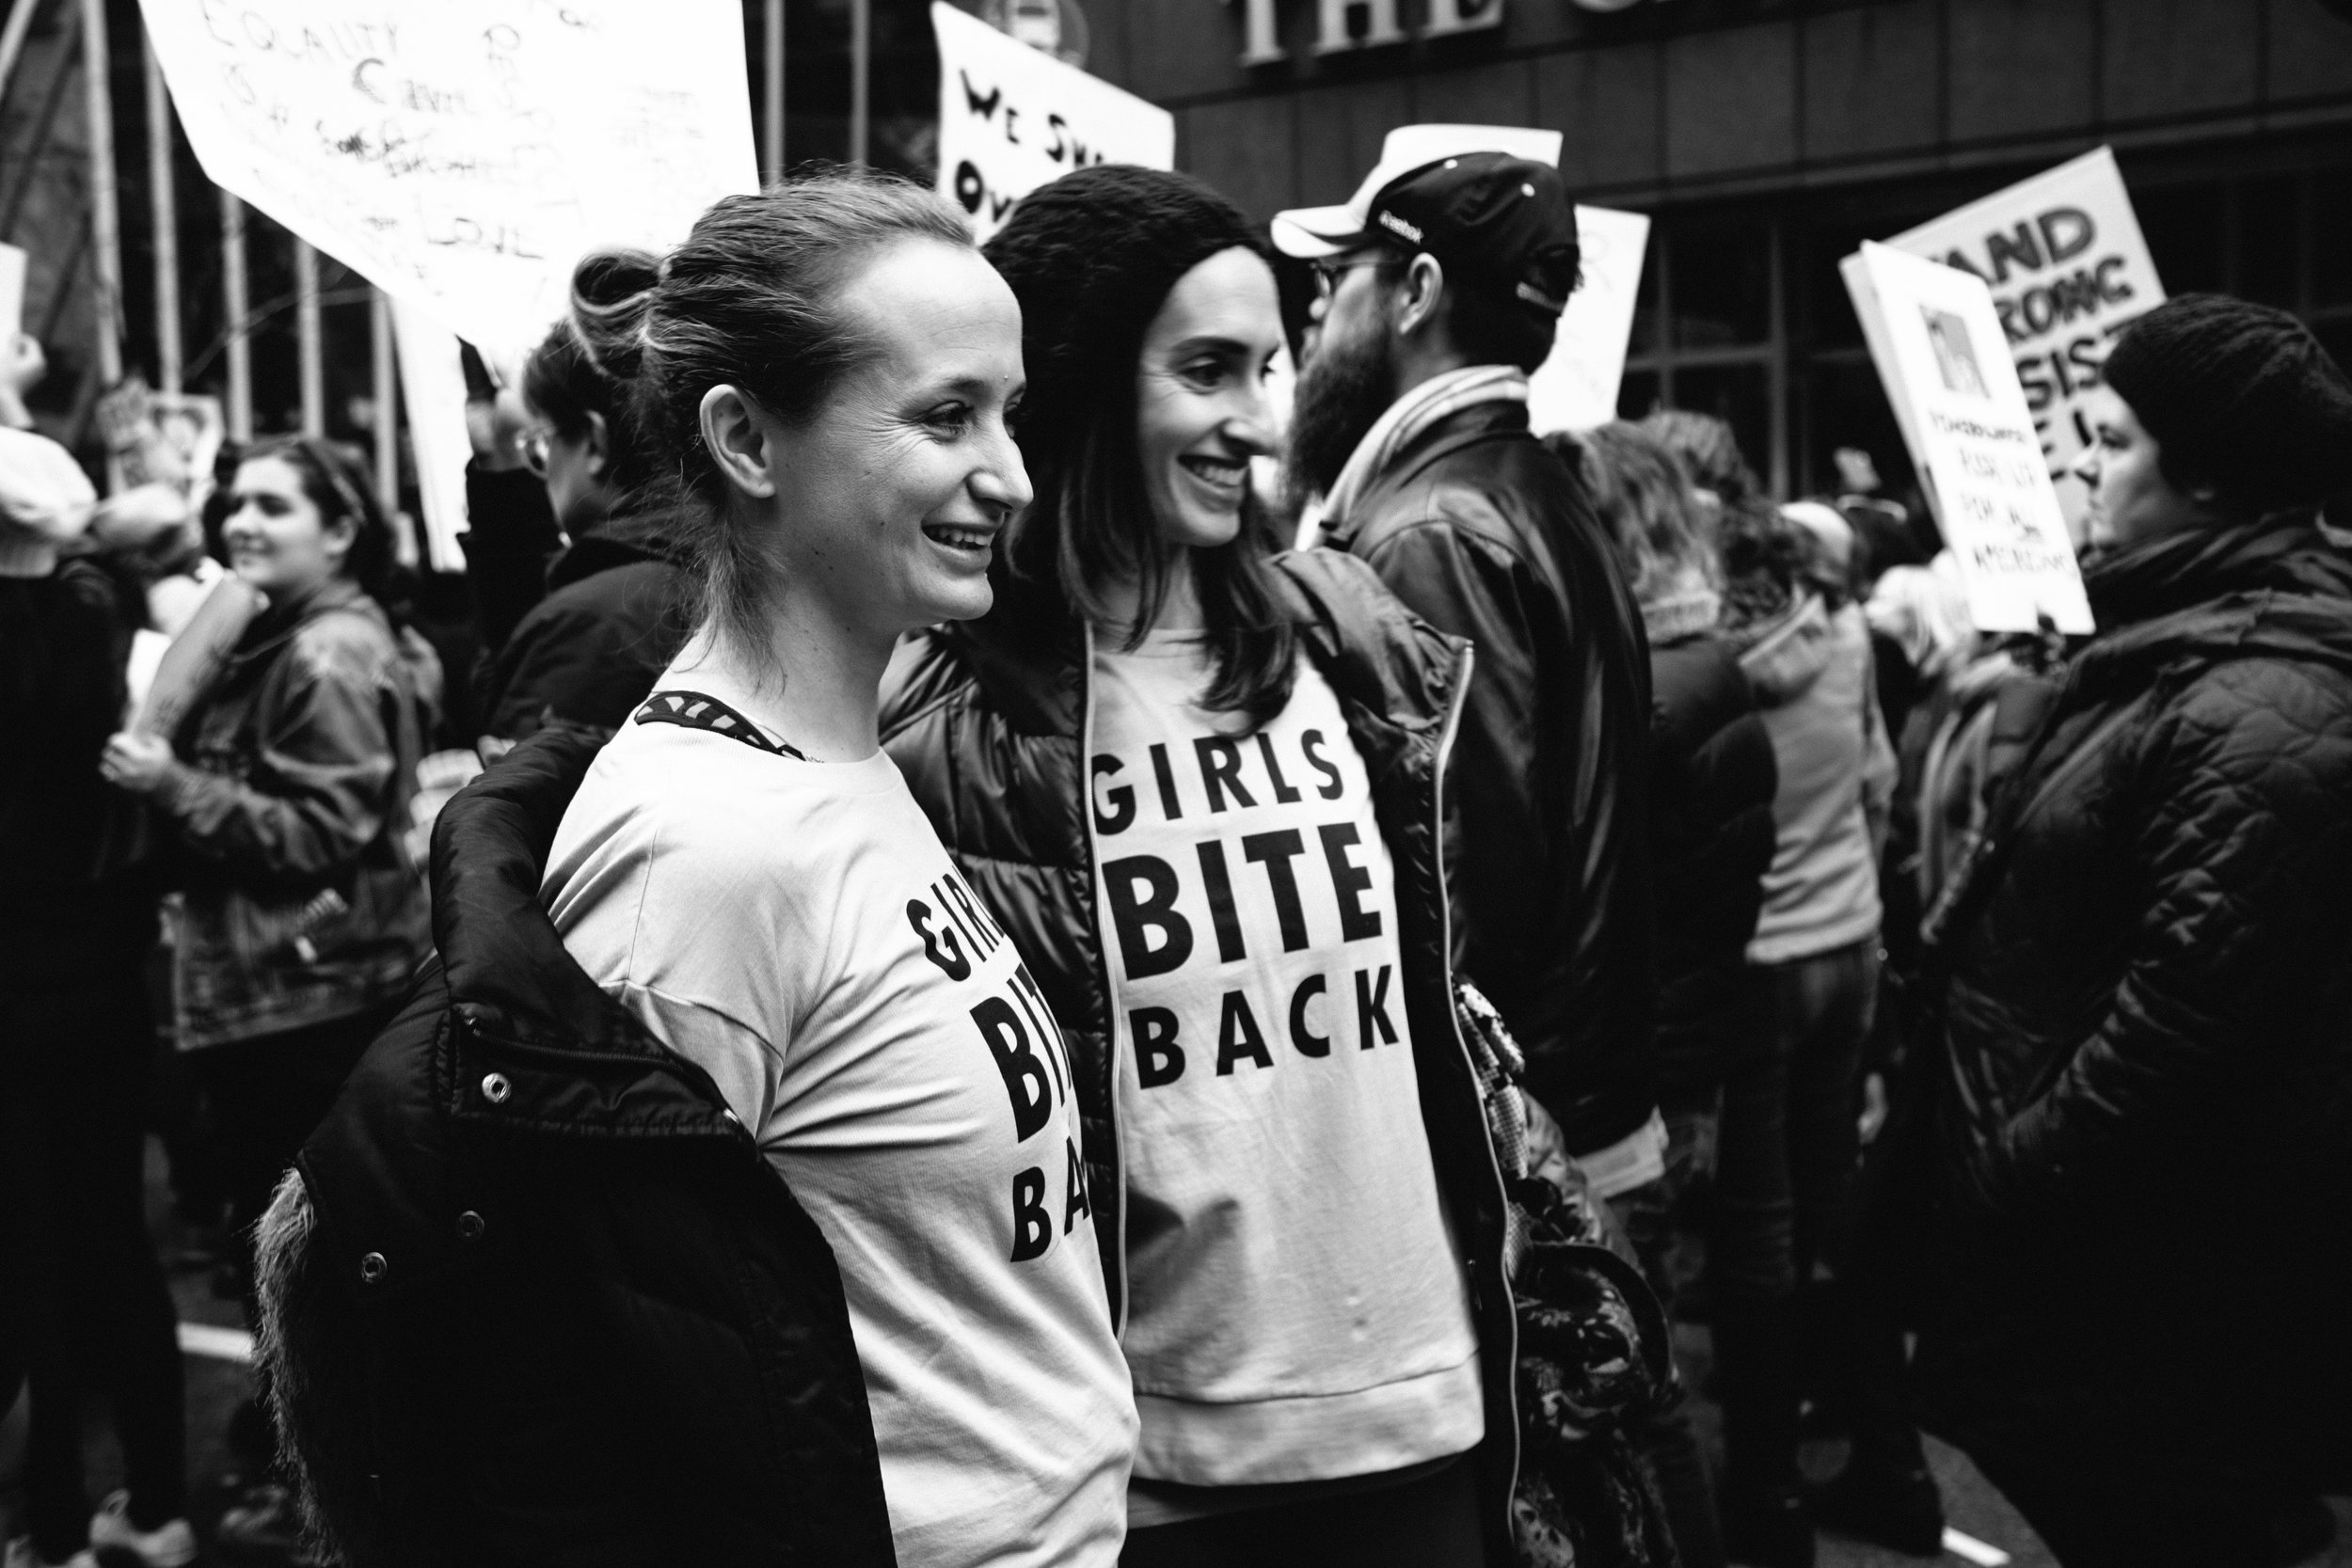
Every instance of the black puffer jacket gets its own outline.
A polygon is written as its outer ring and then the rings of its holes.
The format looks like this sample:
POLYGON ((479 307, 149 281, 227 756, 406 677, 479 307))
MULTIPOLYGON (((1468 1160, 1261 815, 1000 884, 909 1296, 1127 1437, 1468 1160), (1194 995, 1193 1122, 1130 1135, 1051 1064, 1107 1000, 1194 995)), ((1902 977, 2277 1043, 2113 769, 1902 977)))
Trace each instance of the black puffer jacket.
POLYGON ((890 1565, 895 1559, 864 1385, 841 1286, 828 1244, 703 1071, 662 1047, 573 962, 538 902, 542 868, 562 816, 595 753, 595 742, 558 729, 522 745, 446 807, 436 828, 433 868, 438 961, 366 1059, 297 1162, 315 1221, 306 1228, 278 1209, 263 1239, 262 1295, 291 1445, 353 1567, 536 1563, 663 1568, 675 1563, 890 1565))
POLYGON ((1357 497, 1331 542, 1370 563, 1391 591, 1438 629, 1473 641, 1478 660, 1457 749, 1456 793, 1464 842, 1454 874, 1457 953, 1466 974, 1492 1000, 1528 1053, 1527 1085, 1559 1123, 1572 1153, 1593 1153, 1637 1132, 1655 1106, 1654 970, 1645 781, 1651 692, 1640 618, 1578 477, 1530 434, 1524 404, 1487 402, 1450 414, 1410 439, 1357 497))
MULTIPOLYGON (((981 621, 932 630, 904 648, 883 687, 882 739, 964 876, 1015 942, 1067 1034, 1077 1076, 1093 1211, 1115 1320, 1125 1321, 1124 1180, 1120 1169, 1109 986, 1096 913, 1094 855, 1085 759, 1090 712, 1090 636, 1053 594, 999 574, 996 607, 981 621)), ((1508 1551, 1507 1500, 1517 1466, 1516 1324, 1502 1261, 1504 1196, 1475 1079, 1454 1007, 1441 847, 1451 800, 1440 801, 1451 727, 1459 716, 1470 652, 1412 618, 1360 563, 1329 550, 1278 556, 1275 587, 1309 657, 1334 690, 1371 780, 1375 812, 1393 862, 1407 1014, 1432 1159, 1464 1246, 1481 1347, 1488 1436, 1477 1454, 1485 1518, 1498 1551, 1508 1551)))
POLYGON ((1746 1027, 1746 948, 1755 933, 1765 875, 1774 858, 1777 768, 1772 742, 1756 710, 1748 681, 1729 646, 1712 634, 1698 634, 1650 647, 1653 705, 1649 815, 1657 918, 1658 1002, 1656 1031, 1661 1099, 1670 1103, 1696 1100, 1720 1083, 1726 1056, 1746 1027))
POLYGON ((2102 632, 2073 662, 2039 737, 2003 790, 1949 942, 1942 1111, 1947 1212, 1963 1263, 1922 1354, 1937 1422, 1964 1444, 2025 1444, 2091 1408, 2111 1429, 2260 1474, 2349 1450, 2344 1294, 2352 1282, 2352 567, 2303 514, 2118 550, 2086 574, 2102 632))

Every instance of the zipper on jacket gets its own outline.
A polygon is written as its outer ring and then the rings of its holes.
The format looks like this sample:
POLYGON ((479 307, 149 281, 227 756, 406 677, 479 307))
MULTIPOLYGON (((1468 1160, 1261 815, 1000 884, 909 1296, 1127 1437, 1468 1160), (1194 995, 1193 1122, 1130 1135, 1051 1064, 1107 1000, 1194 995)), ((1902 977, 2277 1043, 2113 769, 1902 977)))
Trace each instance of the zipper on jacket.
MULTIPOLYGON (((1475 1097, 1479 1079, 1474 1058, 1462 1034, 1454 992, 1450 899, 1447 892, 1443 800, 1447 768, 1468 697, 1474 661, 1474 645, 1465 645, 1456 667, 1455 682, 1439 734, 1433 775, 1432 802, 1433 863, 1438 880, 1442 1003, 1449 1028, 1475 1097)), ((1511 1462, 1504 1490, 1505 1509, 1502 1524, 1506 1539, 1512 1530, 1509 1503, 1516 1491, 1521 1447, 1516 1395, 1517 1318, 1506 1267, 1498 1281, 1502 1291, 1501 1313, 1506 1326, 1504 1350, 1506 1373, 1502 1379, 1511 1462)), ((1498 1212, 1507 1236, 1509 1194, 1489 1135, 1483 1142, 1499 1205, 1498 1212)), ((1484 1103, 1475 1106, 1481 1129, 1487 1127, 1484 1103)), ((1491 1383, 1482 1356, 1482 1374, 1491 1383)), ((1499 1266, 1504 1252, 1497 1249, 1499 1266)), ((1466 1272, 1472 1259, 1465 1259, 1466 1272)))
POLYGON ((1117 1271, 1118 1308, 1113 1325, 1115 1338, 1122 1342, 1130 1304, 1130 1289, 1126 1264, 1126 1239, 1129 1207, 1123 1188, 1126 1162, 1123 1142, 1123 1128, 1118 1110, 1120 1038, 1105 946, 1100 926, 1099 858, 1092 790, 1091 748, 1095 708, 1093 672, 1094 639, 1091 623, 1081 619, 1083 654, 1079 771, 1082 786, 1081 809, 1086 845, 1089 922, 1106 1011, 1106 1057, 1109 1073, 1104 1114, 1111 1130, 1112 1171, 1123 1189, 1114 1196, 1119 1208, 1113 1256, 1108 1266, 1117 1271))

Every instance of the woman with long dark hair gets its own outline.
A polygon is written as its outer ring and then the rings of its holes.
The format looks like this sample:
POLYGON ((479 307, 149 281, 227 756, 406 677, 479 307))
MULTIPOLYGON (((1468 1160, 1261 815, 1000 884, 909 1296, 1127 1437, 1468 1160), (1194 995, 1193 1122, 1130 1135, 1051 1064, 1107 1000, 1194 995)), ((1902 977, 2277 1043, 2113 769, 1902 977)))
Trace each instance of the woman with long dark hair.
POLYGON ((1262 382, 1283 334, 1265 242, 1230 203, 1185 175, 1106 166, 1069 175, 1027 196, 986 250, 1021 302, 1030 392, 1016 429, 1038 496, 1002 550, 989 615, 920 634, 893 667, 883 736, 934 825, 1064 1026, 1088 1138, 1084 1196, 1047 1215, 1057 1234, 1095 1232, 1143 1426, 1127 1507, 1129 1565, 1342 1560, 1370 1568, 1472 1563, 1510 1549, 1504 1499, 1515 1461, 1509 1291, 1500 1269, 1503 1196, 1454 1013, 1443 903, 1438 785, 1469 654, 1414 620, 1358 562, 1325 550, 1279 556, 1254 519, 1248 467, 1275 439, 1262 382))

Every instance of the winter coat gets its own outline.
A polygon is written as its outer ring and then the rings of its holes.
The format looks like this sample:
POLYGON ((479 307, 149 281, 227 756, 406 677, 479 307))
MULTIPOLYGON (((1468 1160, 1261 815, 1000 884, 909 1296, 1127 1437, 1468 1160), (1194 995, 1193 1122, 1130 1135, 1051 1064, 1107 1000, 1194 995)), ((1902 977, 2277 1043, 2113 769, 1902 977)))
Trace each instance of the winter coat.
POLYGON ((571 959, 537 895, 557 826, 596 752, 595 740, 559 727, 522 744, 445 808, 433 835, 434 913, 439 956, 298 1158, 309 1214, 274 1211, 263 1235, 264 1348, 288 1421, 289 1449, 352 1566, 533 1564, 653 1568, 682 1562, 877 1567, 895 1560, 877 1453, 845 1298, 829 1244, 702 1069, 663 1047, 571 959))
POLYGON ((612 517, 576 541, 546 569, 547 594, 521 616, 502 643, 485 657, 480 679, 480 706, 487 735, 508 740, 523 738, 549 721, 564 721, 612 733, 640 706, 685 638, 690 587, 688 575, 663 531, 666 515, 612 517))
POLYGON ((2296 1466, 2352 1457, 2344 1307, 2352 1269, 2352 565, 2302 514, 2117 550, 2086 573, 2100 633, 2071 663, 2038 736, 2002 788, 1950 920, 1947 990, 1940 1012, 1942 1184, 1957 1268, 1921 1352, 1934 1424, 1966 1447, 2030 1445, 2055 1416, 2090 1413, 2132 1442, 2205 1455, 2214 1473, 2291 1484, 2296 1466))
POLYGON ((1495 1004, 1528 1055, 1527 1086, 1559 1122, 1572 1153, 1591 1154, 1632 1135, 1651 1116, 1657 1094, 1651 1022, 1655 990, 1646 793, 1651 692, 1640 617, 1577 476, 1530 434, 1523 404, 1484 402, 1438 420, 1409 440, 1356 498, 1330 542, 1365 561, 1414 613, 1478 649, 1454 779, 1464 842, 1454 879, 1456 950, 1465 973, 1495 1004))
MULTIPOLYGON (((1087 756, 1091 710, 1091 633, 1049 592, 1000 574, 995 608, 980 621, 931 629, 903 648, 883 686, 882 740, 965 878, 1015 942, 1064 1029, 1077 1081, 1093 1215, 1115 1321, 1125 1321, 1124 1178, 1120 1167, 1110 989, 1098 917, 1087 756)), ((1371 780, 1375 813, 1393 863, 1406 1003, 1433 1164, 1464 1249, 1482 1357, 1487 1436, 1476 1452, 1486 1523, 1500 1550, 1509 1539, 1505 1510, 1518 1458, 1513 1378, 1517 1329, 1502 1259, 1505 1199, 1472 1065, 1455 1016, 1446 928, 1444 823, 1454 809, 1446 753, 1464 704, 1470 652, 1414 619, 1360 562, 1326 549, 1278 556, 1272 573, 1279 605, 1298 626, 1303 649, 1336 694, 1371 780)))
POLYGON ((1720 636, 1703 632, 1650 647, 1653 693, 1649 819, 1657 920, 1658 995, 1656 1035, 1661 1101, 1695 1101, 1719 1085, 1726 1055, 1750 1027, 1745 999, 1746 950, 1756 929, 1764 875, 1773 860, 1775 838, 1773 805, 1778 778, 1772 747, 1733 652, 1720 636))
POLYGON ((172 822, 184 863, 175 966, 180 1045, 190 1049, 301 1028, 363 1012, 402 994, 430 945, 425 889, 403 842, 416 768, 438 697, 439 667, 421 640, 397 637, 381 609, 348 578, 337 578, 257 618, 175 739, 176 761, 151 799, 172 822))

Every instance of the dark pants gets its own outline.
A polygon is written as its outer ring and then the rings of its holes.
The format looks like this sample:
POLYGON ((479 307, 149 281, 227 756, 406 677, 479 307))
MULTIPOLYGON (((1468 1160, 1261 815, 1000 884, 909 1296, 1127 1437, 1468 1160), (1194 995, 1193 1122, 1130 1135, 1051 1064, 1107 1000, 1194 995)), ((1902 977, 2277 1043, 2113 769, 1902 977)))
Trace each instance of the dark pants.
POLYGON ((1841 1251, 1851 1230, 1860 1165, 1861 1055, 1875 1006, 1878 962, 1874 939, 1810 958, 1750 969, 1755 1048, 1737 1053, 1727 1065, 1720 1120, 1709 1265, 1714 1295, 1716 1350, 1724 1396, 1727 1479, 1733 1486, 1778 1490, 1797 1485, 1798 1404, 1796 1290, 1820 1258, 1841 1251))
POLYGON ((1132 1531, 1120 1555, 1120 1568, 1481 1568, 1484 1560, 1473 1465, 1466 1460, 1404 1485, 1277 1505, 1132 1531))
MULTIPOLYGON (((1671 1323, 1692 1306, 1700 1273, 1713 1176, 1719 1114, 1713 1092, 1684 1097, 1661 1095, 1661 1112, 1667 1132, 1665 1169, 1660 1179, 1614 1196, 1610 1202, 1641 1260, 1644 1273, 1671 1323)), ((1718 1523, 1713 1488, 1685 1398, 1680 1397, 1641 1418, 1632 1433, 1645 1466, 1663 1506, 1682 1568, 1723 1568, 1727 1560, 1718 1523)))
POLYGON ((144 1218, 144 1112, 146 1082, 156 1043, 148 998, 134 962, 115 983, 40 990, 15 987, 0 991, 0 1036, 7 1063, 0 1096, 10 1102, 0 1142, 6 1144, 28 1289, 24 1354, 33 1402, 26 1465, 30 1532, 42 1558, 61 1562, 85 1545, 91 1502, 84 1489, 82 1401, 88 1386, 110 1395, 135 1525, 150 1528, 185 1513, 183 1379, 174 1307, 144 1218))

